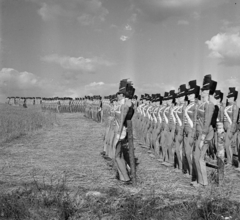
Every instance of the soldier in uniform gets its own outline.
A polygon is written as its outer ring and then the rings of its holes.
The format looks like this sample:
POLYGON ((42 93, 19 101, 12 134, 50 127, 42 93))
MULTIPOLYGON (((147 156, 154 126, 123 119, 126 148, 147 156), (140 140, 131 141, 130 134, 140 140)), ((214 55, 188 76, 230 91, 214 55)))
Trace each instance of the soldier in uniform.
POLYGON ((214 97, 216 101, 215 109, 217 106, 218 111, 217 122, 215 132, 215 139, 216 155, 217 159, 218 175, 218 183, 222 182, 224 175, 224 166, 225 148, 224 150, 225 135, 223 123, 224 123, 224 109, 225 107, 222 102, 223 100, 223 94, 220 90, 216 90, 214 96, 214 97))
POLYGON ((186 85, 184 84, 182 85, 180 85, 177 96, 177 103, 178 103, 177 107, 174 112, 175 113, 176 123, 175 145, 176 156, 177 158, 176 162, 175 167, 178 167, 179 171, 182 171, 182 156, 183 138, 184 120, 185 103, 186 96, 187 92, 186 85))
POLYGON ((206 162, 204 161, 207 150, 209 149, 210 143, 214 138, 214 132, 212 124, 212 119, 214 112, 215 107, 214 105, 210 100, 210 95, 213 95, 216 89, 217 83, 211 79, 211 75, 206 75, 203 80, 203 85, 201 89, 201 103, 198 107, 197 112, 198 130, 199 128, 198 140, 197 140, 195 149, 193 153, 194 161, 194 171, 191 184, 195 187, 208 185, 206 165, 206 162))
POLYGON ((165 163, 165 165, 169 166, 173 166, 174 164, 174 147, 173 149, 174 144, 174 140, 176 125, 176 119, 174 113, 175 109, 176 111, 175 100, 176 97, 175 90, 171 90, 169 93, 168 99, 169 105, 168 116, 168 126, 166 143, 167 153, 165 163))
POLYGON ((227 165, 225 166, 232 165, 233 154, 231 144, 231 142, 236 131, 237 120, 239 108, 237 107, 236 102, 238 96, 238 92, 236 91, 234 87, 230 87, 229 90, 229 92, 227 96, 228 101, 228 105, 225 107, 224 112, 224 128, 226 135, 225 144, 225 148, 227 156, 227 165))
POLYGON ((120 83, 119 88, 119 92, 117 93, 118 99, 118 103, 119 103, 118 107, 115 111, 115 121, 114 128, 115 134, 113 142, 113 146, 116 148, 115 155, 115 163, 118 171, 119 177, 120 180, 126 183, 130 183, 130 178, 127 169, 127 164, 123 155, 122 150, 122 142, 125 138, 127 133, 126 125, 126 121, 132 117, 132 111, 129 116, 129 110, 131 107, 131 103, 125 98, 132 99, 134 91, 132 86, 128 82, 127 80, 122 80, 120 83))
POLYGON ((183 166, 183 170, 184 174, 187 170, 186 176, 192 175, 192 156, 193 146, 196 128, 196 124, 197 110, 198 106, 196 102, 196 100, 199 96, 200 88, 197 84, 196 80, 194 80, 189 82, 189 88, 187 91, 188 102, 189 102, 184 111, 184 132, 183 149, 182 154, 183 152, 182 158, 183 166))
POLYGON ((169 94, 170 93, 166 92, 165 91, 164 96, 162 99, 162 104, 159 110, 159 113, 158 113, 161 119, 161 123, 159 133, 160 131, 160 133, 157 139, 156 145, 157 151, 159 148, 159 160, 160 162, 164 161, 165 157, 166 141, 166 134, 168 129, 167 124, 167 120, 166 111, 168 107, 167 102, 169 94))

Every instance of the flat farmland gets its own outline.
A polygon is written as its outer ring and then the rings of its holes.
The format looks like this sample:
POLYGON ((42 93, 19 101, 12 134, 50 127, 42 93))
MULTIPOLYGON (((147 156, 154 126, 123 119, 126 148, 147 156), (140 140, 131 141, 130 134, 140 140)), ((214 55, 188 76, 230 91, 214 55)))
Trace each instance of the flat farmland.
POLYGON ((222 219, 218 216, 230 216, 234 219, 238 219, 240 195, 240 174, 233 169, 227 170, 224 184, 220 188, 213 183, 203 189, 196 189, 190 186, 190 179, 185 177, 180 173, 175 172, 173 168, 163 167, 156 159, 149 157, 146 148, 141 147, 137 139, 134 141, 135 155, 138 159, 137 174, 137 186, 125 185, 116 180, 115 175, 114 163, 103 159, 100 155, 103 147, 103 137, 105 126, 86 118, 80 113, 66 113, 57 115, 53 113, 42 113, 40 109, 25 109, 18 107, 3 106, 5 117, 1 116, 1 136, 2 140, 0 147, 0 216, 10 219, 145 219, 222 219), (15 130, 23 129, 24 123, 20 115, 28 120, 23 132, 17 135, 6 138, 6 134, 13 125, 19 126, 15 130), (12 110, 8 117, 18 121, 22 126, 17 125, 16 121, 8 124, 8 130, 2 126, 2 121, 5 120, 5 127, 7 124, 5 116, 12 110), (41 123, 41 128, 33 127, 41 123), (35 119, 30 119, 32 114, 35 119), (204 213, 210 217, 204 217, 204 213), (208 209, 209 203, 212 208, 208 209))

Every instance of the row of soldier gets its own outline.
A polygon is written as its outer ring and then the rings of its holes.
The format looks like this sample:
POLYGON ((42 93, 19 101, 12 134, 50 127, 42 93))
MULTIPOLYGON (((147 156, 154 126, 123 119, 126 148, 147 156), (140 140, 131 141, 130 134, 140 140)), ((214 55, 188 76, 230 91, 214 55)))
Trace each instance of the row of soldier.
POLYGON ((239 118, 239 109, 236 103, 238 92, 232 87, 229 88, 226 105, 223 102, 223 93, 217 89, 217 82, 212 79, 210 74, 204 77, 202 87, 198 86, 196 80, 189 81, 188 86, 184 84, 180 86, 177 93, 173 90, 169 92, 165 92, 163 97, 159 94, 147 95, 149 94, 141 95, 139 102, 134 94, 135 90, 130 82, 126 80, 120 81, 119 90, 116 95, 104 96, 103 101, 100 96, 87 96, 73 100, 72 98, 41 98, 41 104, 43 109, 56 109, 57 112, 65 111, 74 112, 83 112, 85 116, 99 122, 106 118, 108 124, 104 138, 104 143, 102 155, 106 158, 112 159, 115 163, 118 171, 118 176, 121 181, 128 183, 130 182, 130 170, 127 152, 127 130, 126 121, 132 119, 134 124, 136 134, 142 142, 158 159, 163 165, 175 167, 175 171, 183 172, 185 177, 191 177, 191 184, 195 187, 204 186, 208 185, 206 161, 218 169, 219 175, 219 181, 222 181, 224 170, 231 168, 235 159, 240 161, 240 150, 239 143, 240 139, 239 118))
POLYGON ((223 178, 224 170, 232 168, 235 155, 237 162, 237 167, 240 161, 239 134, 238 123, 239 109, 236 103, 238 93, 233 87, 229 88, 226 105, 223 104, 223 94, 220 90, 216 90, 217 86, 217 82, 211 79, 211 75, 205 75, 201 89, 196 80, 190 81, 187 88, 186 84, 180 85, 177 94, 173 89, 169 92, 165 92, 163 97, 159 94, 155 94, 151 96, 147 94, 142 95, 135 116, 135 127, 138 135, 144 144, 149 148, 150 152, 154 152, 158 159, 162 165, 174 167, 176 171, 183 172, 185 176, 191 178, 191 185, 195 187, 204 186, 208 185, 206 162, 210 165, 218 170, 218 182, 220 183, 223 178), (214 99, 215 106, 212 101, 214 99))
POLYGON ((51 98, 39 97, 7 97, 7 102, 9 105, 13 105, 26 107, 29 105, 41 105, 42 110, 46 111, 46 110, 59 113, 68 112, 80 112, 84 111, 82 110, 86 104, 87 103, 91 103, 91 106, 101 106, 101 97, 99 96, 86 96, 83 98, 76 98, 74 99, 70 97, 55 97, 51 98))
MULTIPOLYGON (((144 145, 148 147, 151 153, 154 153, 162 165, 174 167, 176 172, 183 172, 184 176, 191 178, 191 185, 195 187, 204 186, 208 185, 207 171, 206 164, 215 168, 218 170, 218 183, 222 181, 224 174, 224 170, 231 169, 234 164, 238 167, 240 162, 240 150, 239 143, 240 139, 239 122, 239 109, 236 103, 238 94, 234 87, 230 87, 227 96, 227 101, 225 105, 223 102, 224 94, 219 90, 217 90, 217 82, 212 79, 210 74, 204 77, 202 87, 198 86, 196 80, 189 81, 188 86, 184 84, 180 86, 177 93, 173 90, 169 92, 165 92, 163 97, 159 94, 147 95, 149 94, 141 95, 140 101, 137 101, 137 96, 131 97, 124 96, 124 103, 131 102, 127 104, 132 107, 135 112, 133 119, 135 130, 144 145)), ((102 119, 108 118, 108 124, 105 135, 104 142, 104 149, 102 153, 105 157, 112 159, 116 162, 120 174, 120 180, 129 181, 129 167, 126 160, 118 165, 119 150, 117 146, 120 140, 125 140, 121 136, 126 137, 127 132, 119 133, 119 124, 118 120, 123 120, 125 116, 120 119, 116 118, 120 112, 119 107, 123 105, 119 97, 119 93, 112 95, 104 98, 102 102, 102 119)), ((92 117, 87 107, 87 117, 92 117)), ((123 143, 119 145, 125 146, 123 143)))

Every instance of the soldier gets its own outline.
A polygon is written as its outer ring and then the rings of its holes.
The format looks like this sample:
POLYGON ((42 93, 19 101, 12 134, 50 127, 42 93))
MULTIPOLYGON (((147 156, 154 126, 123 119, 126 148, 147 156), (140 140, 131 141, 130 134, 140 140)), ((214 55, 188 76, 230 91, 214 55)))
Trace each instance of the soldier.
POLYGON ((216 90, 215 93, 214 97, 216 101, 215 109, 216 107, 218 108, 218 112, 217 121, 215 132, 215 142, 217 162, 218 172, 218 183, 222 182, 224 175, 224 163, 225 151, 224 147, 225 137, 224 129, 223 125, 224 121, 224 109, 225 107, 222 102, 223 100, 223 94, 220 90, 216 90))
POLYGON ((125 139, 127 133, 126 126, 126 121, 132 117, 132 111, 129 115, 130 104, 132 103, 127 101, 126 98, 131 99, 134 94, 133 93, 133 87, 126 81, 128 80, 122 80, 120 83, 119 88, 119 92, 117 93, 119 105, 117 109, 115 111, 115 124, 114 128, 115 132, 115 136, 113 142, 113 146, 116 147, 115 160, 115 164, 116 164, 120 180, 126 183, 130 183, 130 178, 127 169, 127 164, 123 155, 122 150, 122 144, 123 139, 125 139))
POLYGON ((162 101, 162 106, 159 111, 159 115, 160 115, 162 121, 161 124, 161 132, 158 140, 159 140, 156 144, 157 149, 159 144, 160 153, 159 157, 160 156, 159 160, 160 162, 164 161, 165 157, 166 149, 166 137, 168 128, 167 125, 167 120, 166 111, 164 110, 168 110, 167 100, 168 100, 169 93, 167 92, 165 92, 162 101))
POLYGON ((211 79, 211 75, 206 75, 203 80, 203 85, 201 89, 201 99, 202 103, 198 106, 197 112, 198 130, 199 128, 198 140, 197 140, 195 149, 193 153, 194 161, 194 171, 191 184, 195 187, 204 186, 208 185, 206 165, 206 162, 204 161, 206 153, 210 145, 210 142, 213 140, 214 136, 214 132, 212 124, 212 119, 214 112, 215 107, 214 105, 210 100, 210 99, 209 95, 213 95, 216 89, 217 83, 211 79))
POLYGON ((176 122, 176 126, 175 145, 176 155, 177 157, 176 164, 173 166, 178 167, 179 172, 180 171, 182 171, 182 156, 183 138, 184 120, 184 112, 186 107, 185 104, 186 96, 187 92, 186 85, 184 84, 182 85, 180 85, 177 96, 177 103, 178 103, 177 107, 174 112, 175 114, 176 122))
POLYGON ((234 87, 230 87, 229 90, 229 92, 227 96, 228 101, 228 105, 225 107, 224 112, 224 128, 226 135, 225 143, 225 147, 227 155, 227 162, 226 166, 232 165, 233 154, 231 146, 231 143, 234 135, 236 131, 237 120, 239 108, 237 107, 236 102, 238 96, 238 92, 236 91, 234 87))
POLYGON ((27 108, 27 103, 26 105, 27 100, 28 99, 24 98, 24 102, 23 107, 26 108, 27 108))
POLYGON ((169 108, 167 118, 168 116, 167 136, 166 143, 166 147, 167 151, 166 158, 164 165, 171 166, 175 165, 174 164, 174 150, 173 146, 174 144, 174 140, 176 125, 176 119, 174 113, 175 109, 176 111, 175 100, 176 97, 175 90, 171 90, 169 93, 168 100, 169 108))
POLYGON ((196 80, 194 80, 189 82, 189 88, 187 91, 188 102, 189 102, 185 109, 184 114, 184 128, 183 153, 182 158, 183 166, 183 170, 184 174, 186 171, 186 176, 189 177, 192 175, 192 157, 193 145, 196 129, 196 124, 197 110, 198 104, 197 106, 196 100, 199 96, 200 88, 197 84, 196 80))
POLYGON ((152 139, 152 143, 151 143, 154 149, 156 154, 159 155, 159 151, 157 154, 158 149, 157 151, 156 147, 156 142, 158 135, 158 129, 159 125, 158 112, 160 107, 161 95, 159 94, 155 94, 154 105, 153 113, 152 114, 153 122, 152 139))

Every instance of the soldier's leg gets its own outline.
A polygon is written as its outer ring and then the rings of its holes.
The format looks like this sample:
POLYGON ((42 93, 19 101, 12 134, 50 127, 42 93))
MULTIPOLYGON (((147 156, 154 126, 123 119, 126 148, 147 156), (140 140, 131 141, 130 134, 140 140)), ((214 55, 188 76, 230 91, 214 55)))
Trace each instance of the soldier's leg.
POLYGON ((189 174, 192 175, 192 153, 193 149, 192 148, 193 140, 191 131, 189 131, 187 138, 185 142, 185 148, 186 156, 188 164, 189 170, 189 174))
POLYGON ((179 131, 175 139, 176 139, 175 145, 176 149, 177 160, 178 166, 179 169, 182 170, 182 148, 183 136, 181 132, 179 131))
POLYGON ((173 165, 174 163, 175 146, 174 137, 175 131, 175 127, 174 129, 173 127, 169 134, 168 143, 168 159, 169 163, 173 165))
POLYGON ((232 136, 233 136, 231 131, 230 130, 229 128, 226 133, 225 143, 225 147, 227 156, 227 162, 230 166, 232 163, 232 151, 231 144, 232 136))
POLYGON ((121 141, 119 141, 115 147, 116 147, 115 159, 115 163, 119 174, 120 180, 125 181, 129 181, 130 179, 127 171, 126 162, 124 159, 122 151, 121 141))

